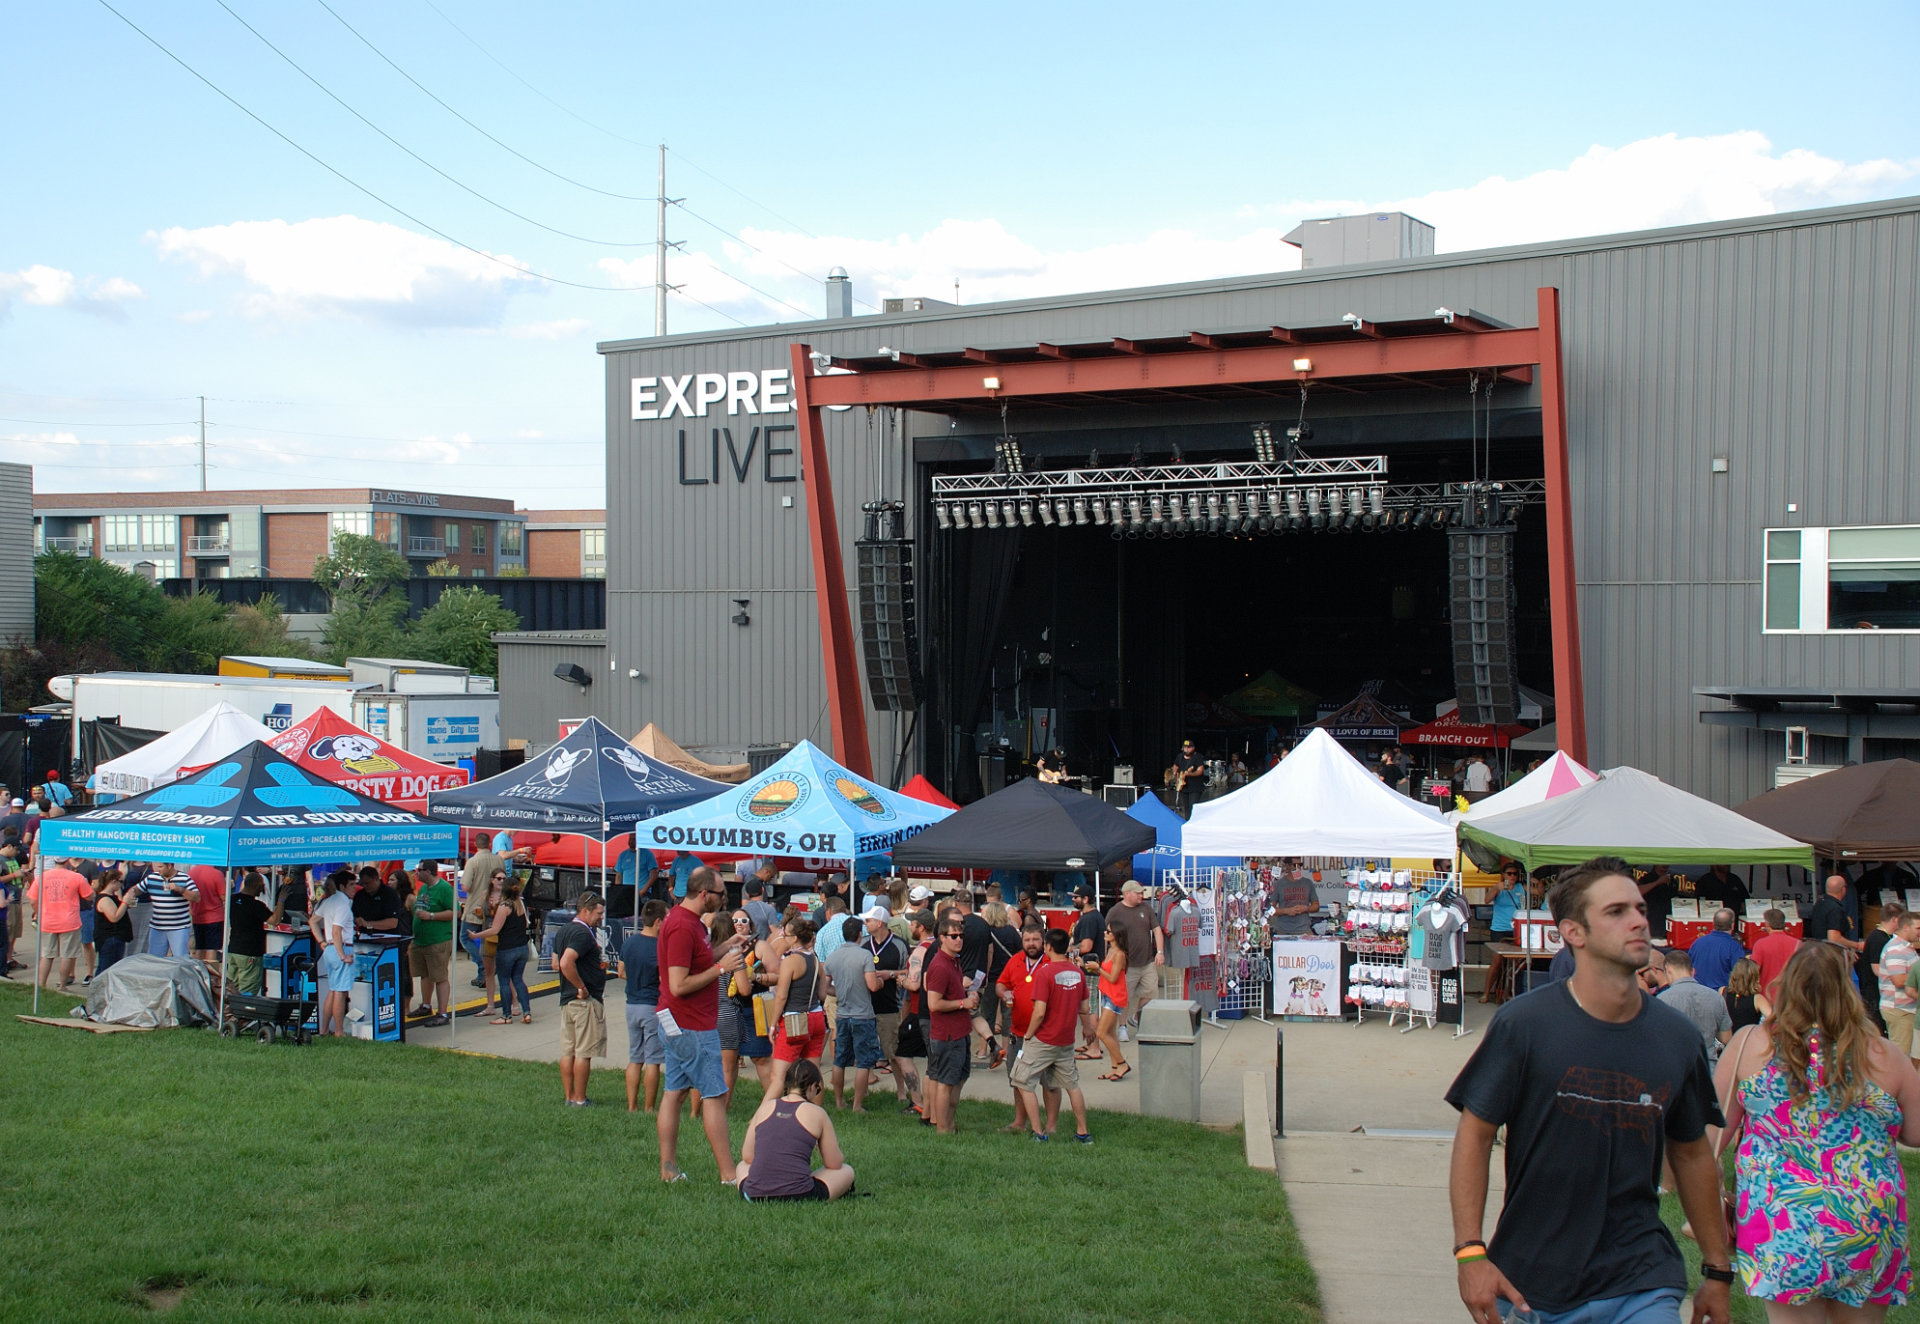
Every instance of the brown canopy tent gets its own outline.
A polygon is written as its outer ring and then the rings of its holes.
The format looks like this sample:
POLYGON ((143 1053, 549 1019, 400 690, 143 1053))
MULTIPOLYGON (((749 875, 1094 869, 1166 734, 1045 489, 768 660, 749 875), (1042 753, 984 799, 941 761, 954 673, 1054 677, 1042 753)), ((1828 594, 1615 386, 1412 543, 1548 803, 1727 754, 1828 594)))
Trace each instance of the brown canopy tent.
POLYGON ((691 754, 650 722, 628 742, 631 746, 660 763, 712 780, 735 784, 745 781, 750 771, 750 764, 713 765, 691 754))
POLYGON ((1920 763, 1902 758, 1848 766, 1796 782, 1737 805, 1736 812, 1814 847, 1820 856, 1838 861, 1920 861, 1920 763))

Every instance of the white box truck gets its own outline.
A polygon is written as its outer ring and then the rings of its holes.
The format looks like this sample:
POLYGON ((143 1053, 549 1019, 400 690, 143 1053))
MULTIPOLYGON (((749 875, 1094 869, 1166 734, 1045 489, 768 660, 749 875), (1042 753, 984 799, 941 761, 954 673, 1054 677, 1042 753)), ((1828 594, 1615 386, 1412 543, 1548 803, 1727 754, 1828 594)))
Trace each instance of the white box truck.
POLYGON ((348 683, 163 673, 112 672, 57 676, 48 683, 50 692, 72 703, 71 755, 79 758, 82 723, 103 718, 117 718, 121 726, 166 732, 180 728, 223 700, 275 730, 284 730, 324 706, 353 721, 353 687, 348 683))
POLYGON ((480 751, 501 749, 499 710, 500 700, 498 694, 428 694, 363 690, 354 695, 351 720, 372 734, 421 757, 445 764, 476 756, 480 751))
POLYGON ((357 684, 370 685, 387 692, 403 694, 462 694, 468 691, 468 668, 414 659, 349 657, 345 664, 357 684))

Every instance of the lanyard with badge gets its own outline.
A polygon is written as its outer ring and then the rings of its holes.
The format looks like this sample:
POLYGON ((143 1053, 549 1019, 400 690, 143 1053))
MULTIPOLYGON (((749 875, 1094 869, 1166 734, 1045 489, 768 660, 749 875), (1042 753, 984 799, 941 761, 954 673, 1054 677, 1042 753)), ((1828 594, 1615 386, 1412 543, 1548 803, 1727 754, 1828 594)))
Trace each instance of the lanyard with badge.
POLYGON ((1045 958, 1030 958, 1023 955, 1023 959, 1026 963, 1025 983, 1029 984, 1033 982, 1034 971, 1038 969, 1044 962, 1045 958))

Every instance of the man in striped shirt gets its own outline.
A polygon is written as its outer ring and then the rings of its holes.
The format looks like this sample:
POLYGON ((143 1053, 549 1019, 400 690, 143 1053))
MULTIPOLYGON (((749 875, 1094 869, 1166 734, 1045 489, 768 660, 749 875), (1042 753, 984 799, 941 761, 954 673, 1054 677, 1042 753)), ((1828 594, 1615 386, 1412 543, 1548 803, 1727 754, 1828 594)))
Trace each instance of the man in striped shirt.
POLYGON ((192 903, 198 893, 190 879, 177 874, 173 862, 159 862, 141 885, 141 890, 151 903, 148 952, 186 960, 189 955, 192 930, 192 903))

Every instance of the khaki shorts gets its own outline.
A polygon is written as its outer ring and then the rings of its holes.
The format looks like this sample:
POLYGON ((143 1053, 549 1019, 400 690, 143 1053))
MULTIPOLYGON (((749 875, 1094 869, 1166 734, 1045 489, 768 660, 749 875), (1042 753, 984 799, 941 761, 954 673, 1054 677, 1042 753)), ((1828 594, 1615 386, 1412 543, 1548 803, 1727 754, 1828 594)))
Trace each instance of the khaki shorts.
POLYGON ((1044 1044, 1030 1037, 1025 1041, 1011 1074, 1011 1083, 1015 1088, 1029 1090, 1050 1089, 1079 1090, 1080 1081, 1072 1044, 1055 1046, 1044 1044))
POLYGON ((1126 976, 1128 992, 1127 1005, 1122 1018, 1137 1025, 1140 1011, 1147 1002, 1160 995, 1160 984, 1159 967, 1150 961, 1139 967, 1129 966, 1126 976))
POLYGON ((415 945, 411 947, 409 959, 411 975, 437 983, 449 981, 453 943, 449 942, 427 946, 415 945))
POLYGON ((575 998, 566 1002, 563 1011, 561 1029, 561 1056, 588 1059, 606 1055, 607 1042, 604 1005, 598 1000, 590 999, 583 1001, 575 998))
POLYGON ((76 929, 62 933, 44 933, 42 941, 41 959, 54 960, 74 960, 78 958, 81 948, 80 931, 76 929))
POLYGON ((897 1055, 899 1035, 900 1013, 876 1015, 876 1028, 883 1060, 890 1060, 897 1055))
POLYGON ((1915 1011, 1911 1008, 1896 1008, 1883 1004, 1881 1010, 1887 1029, 1887 1037, 1902 1054, 1911 1057, 1915 1030, 1915 1011))

